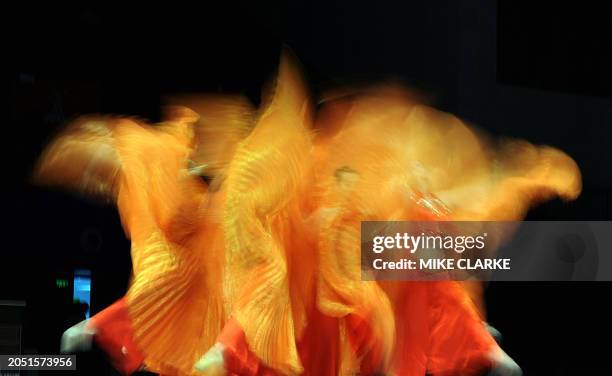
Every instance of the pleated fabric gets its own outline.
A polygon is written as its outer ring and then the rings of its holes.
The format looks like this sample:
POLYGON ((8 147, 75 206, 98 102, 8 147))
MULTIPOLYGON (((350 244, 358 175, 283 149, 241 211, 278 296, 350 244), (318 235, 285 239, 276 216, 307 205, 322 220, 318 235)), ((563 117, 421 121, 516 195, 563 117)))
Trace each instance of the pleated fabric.
MULTIPOLYGON (((133 277, 125 302, 133 333, 133 338, 150 369, 169 375, 193 375, 193 365, 206 349, 213 345, 224 323, 222 293, 220 289, 223 263, 222 253, 214 248, 223 248, 221 227, 202 213, 214 213, 214 205, 210 205, 206 186, 186 172, 187 160, 192 148, 193 134, 192 124, 198 118, 192 111, 175 107, 167 113, 168 121, 157 126, 151 126, 140 120, 122 117, 89 116, 78 119, 53 139, 43 155, 35 171, 35 181, 42 184, 58 186, 85 194, 101 197, 117 204, 124 229, 132 244, 133 277), (207 210, 201 210, 203 206, 212 206, 207 210)), ((107 333, 103 334, 108 338, 123 338, 127 333, 107 333)))
POLYGON ((291 239, 299 233, 293 225, 293 220, 299 220, 299 207, 309 166, 311 108, 301 78, 292 68, 289 55, 285 55, 281 61, 277 80, 266 106, 249 136, 239 145, 229 166, 225 183, 226 199, 223 211, 223 228, 225 239, 226 276, 223 286, 225 291, 227 311, 235 318, 243 329, 250 348, 264 364, 285 374, 300 374, 303 369, 296 347, 296 335, 304 326, 305 318, 293 310, 300 309, 300 304, 292 304, 289 280, 289 252, 300 258, 307 264, 309 255, 305 245, 291 239))
POLYGON ((222 297, 219 289, 222 265, 216 246, 221 246, 220 233, 202 217, 201 206, 206 200, 206 188, 186 172, 185 165, 189 151, 186 141, 163 127, 152 128, 133 123, 123 123, 115 129, 115 145, 122 162, 122 175, 117 203, 123 223, 130 237, 132 245, 133 278, 127 296, 128 306, 137 342, 145 355, 145 362, 149 368, 166 375, 193 374, 193 365, 203 351, 213 345, 223 323, 222 297))
MULTIPOLYGON (((322 312, 333 317, 343 317, 349 342, 355 338, 368 338, 368 355, 358 353, 365 344, 355 347, 348 362, 353 368, 350 373, 383 371, 400 375, 421 375, 426 372, 436 375, 473 375, 490 365, 486 355, 497 346, 482 323, 485 313, 477 282, 361 282, 360 223, 365 220, 384 220, 449 221, 521 220, 529 208, 543 200, 558 197, 573 199, 580 193, 580 172, 574 161, 561 151, 550 147, 538 147, 523 141, 503 140, 496 143, 482 133, 468 127, 455 117, 422 105, 401 88, 387 86, 346 92, 342 96, 323 104, 315 128, 318 132, 315 141, 316 188, 317 214, 320 218, 318 305, 322 312), (380 360, 371 358, 377 351, 381 354, 380 360)), ((497 234, 495 241, 500 242, 510 234, 497 234)))

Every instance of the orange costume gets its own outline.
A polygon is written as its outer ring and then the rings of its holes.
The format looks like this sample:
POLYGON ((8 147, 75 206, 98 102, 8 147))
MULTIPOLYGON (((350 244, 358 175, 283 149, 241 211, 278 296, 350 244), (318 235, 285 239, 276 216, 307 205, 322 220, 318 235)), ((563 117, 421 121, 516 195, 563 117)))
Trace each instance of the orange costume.
POLYGON ((386 370, 391 374, 405 375, 442 374, 473 374, 488 364, 487 351, 495 350, 495 343, 485 332, 481 321, 484 314, 475 309, 480 297, 466 293, 474 290, 473 286, 454 282, 360 282, 360 222, 364 220, 520 220, 531 205, 555 196, 573 200, 580 191, 580 173, 574 162, 562 152, 549 147, 537 148, 525 142, 507 141, 492 147, 488 140, 467 127, 459 119, 419 104, 402 88, 388 86, 345 92, 324 103, 317 122, 316 156, 319 208, 327 208, 320 236, 319 307, 328 315, 342 317, 348 312, 365 320, 380 343, 381 351, 390 353, 386 370))
POLYGON ((479 299, 457 282, 382 282, 361 280, 359 222, 366 220, 520 220, 530 205, 557 195, 571 199, 580 192, 580 173, 572 160, 556 149, 535 147, 523 142, 510 142, 494 146, 453 117, 417 103, 401 89, 391 87, 347 92, 325 101, 317 117, 293 58, 283 55, 277 79, 258 113, 243 99, 227 97, 183 98, 177 100, 195 111, 174 107, 163 124, 153 127, 125 118, 84 118, 55 139, 42 157, 36 176, 42 182, 103 194, 117 203, 123 225, 132 242, 133 279, 125 300, 134 342, 148 369, 167 375, 192 375, 219 371, 241 375, 337 375, 386 373, 392 375, 472 375, 492 365, 497 346, 487 331, 476 305, 479 299), (208 185, 198 178, 197 173, 214 177, 208 185))

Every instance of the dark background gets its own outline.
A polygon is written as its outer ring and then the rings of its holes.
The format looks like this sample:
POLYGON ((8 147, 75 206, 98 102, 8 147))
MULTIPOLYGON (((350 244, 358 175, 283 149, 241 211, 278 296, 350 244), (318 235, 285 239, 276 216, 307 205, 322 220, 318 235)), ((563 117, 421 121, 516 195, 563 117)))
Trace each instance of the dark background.
MULTIPOLYGON (((302 63, 314 93, 338 85, 396 79, 424 92, 438 108, 454 113, 496 135, 519 137, 561 148, 577 161, 583 173, 584 192, 575 203, 550 202, 531 211, 528 220, 610 220, 612 213, 612 75, 610 5, 598 1, 568 3, 524 1, 379 1, 372 2, 308 1, 260 4, 246 3, 157 6, 135 9, 77 5, 72 8, 25 6, 8 9, 3 13, 4 68, 9 80, 9 104, 3 123, 4 180, 3 193, 6 225, 0 255, 0 299, 26 300, 24 346, 40 353, 57 353, 60 333, 68 327, 72 290, 57 289, 54 282, 78 267, 92 270, 92 313, 97 312, 125 293, 130 271, 129 247, 114 209, 67 194, 31 187, 26 180, 42 147, 63 124, 78 115, 95 112, 134 115, 157 122, 162 95, 175 92, 240 92, 258 101, 260 87, 274 73, 282 43, 291 47, 302 63)), ((609 357, 612 309, 608 305, 612 285, 608 282, 538 283, 491 283, 487 291, 489 321, 503 333, 505 350, 521 365, 526 375, 564 375, 609 374, 612 367, 609 357)), ((111 370, 98 368, 105 375, 111 370)))

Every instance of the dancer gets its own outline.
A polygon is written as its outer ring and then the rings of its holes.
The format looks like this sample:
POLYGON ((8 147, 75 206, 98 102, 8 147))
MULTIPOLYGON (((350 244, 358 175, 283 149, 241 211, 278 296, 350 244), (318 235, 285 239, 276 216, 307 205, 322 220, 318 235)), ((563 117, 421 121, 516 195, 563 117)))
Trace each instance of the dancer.
MULTIPOLYGON (((184 108, 173 108, 167 112, 167 121, 154 127, 130 118, 114 117, 87 117, 79 119, 54 139, 43 155, 35 173, 36 180, 42 184, 59 186, 102 197, 116 203, 125 230, 132 243, 133 278, 125 302, 129 323, 134 331, 134 341, 143 356, 143 362, 150 369, 163 374, 189 374, 203 350, 213 345, 224 321, 221 283, 222 253, 216 252, 214 244, 222 244, 214 206, 217 202, 209 195, 206 183, 188 170, 193 141, 193 125, 197 119, 197 114, 184 108), (196 333, 182 339, 180 333, 196 333)), ((116 336, 120 341, 125 339, 125 333, 108 331, 103 323, 110 323, 114 320, 97 320, 97 315, 86 325, 94 334, 94 339, 100 339, 103 332, 116 336)), ((99 315, 124 319, 125 314, 114 315, 109 312, 122 312, 110 308, 99 315)))
MULTIPOLYGON (((421 282, 381 281, 379 285, 385 293, 384 304, 379 293, 363 299, 364 284, 372 282, 360 282, 360 222, 366 220, 463 221, 521 220, 530 206, 555 196, 573 200, 581 191, 580 173, 574 161, 562 152, 549 147, 536 147, 522 141, 506 141, 496 145, 467 127, 455 117, 422 105, 403 89, 391 85, 345 92, 324 104, 317 122, 317 174, 315 179, 321 192, 320 211, 324 223, 320 239, 320 266, 319 305, 324 313, 336 315, 362 311, 369 329, 381 324, 369 318, 362 300, 369 300, 386 315, 385 325, 391 326, 394 320, 396 337, 390 362, 384 370, 390 374, 413 375, 434 374, 471 375, 489 367, 505 368, 509 372, 519 372, 518 368, 497 345, 482 321, 484 314, 475 304, 482 299, 477 295, 468 295, 465 285, 454 281, 421 282), (394 312, 387 314, 387 298, 394 312)), ((372 372, 372 364, 358 360, 352 371, 372 372)), ((497 234, 499 243, 505 234, 497 234)))

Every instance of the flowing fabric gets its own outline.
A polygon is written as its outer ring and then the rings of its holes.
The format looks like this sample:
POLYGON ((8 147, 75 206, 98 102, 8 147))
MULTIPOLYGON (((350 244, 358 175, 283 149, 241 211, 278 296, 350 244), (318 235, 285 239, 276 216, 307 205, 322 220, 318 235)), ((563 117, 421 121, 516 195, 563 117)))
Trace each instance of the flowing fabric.
POLYGON ((213 345, 224 322, 221 286, 222 254, 214 250, 217 243, 222 248, 222 238, 219 225, 202 216, 201 206, 209 206, 207 212, 214 213, 214 203, 209 200, 206 187, 196 178, 188 174, 185 168, 192 141, 190 128, 196 116, 188 111, 171 114, 168 122, 152 127, 127 118, 89 117, 78 120, 49 146, 37 170, 36 177, 42 183, 67 186, 82 192, 102 192, 116 201, 124 228, 132 243, 133 278, 127 296, 127 306, 136 341, 149 368, 168 375, 191 374, 194 363, 205 349, 213 345), (74 161, 87 164, 87 170, 81 175, 81 166, 74 167, 74 161), (106 151, 101 157, 99 150, 106 151))
POLYGON ((87 117, 75 122, 54 139, 43 155, 35 175, 39 182, 101 196, 116 203, 124 228, 132 243, 133 277, 125 302, 135 342, 148 369, 167 375, 196 375, 194 365, 215 343, 223 346, 224 366, 229 373, 243 375, 342 375, 386 373, 392 375, 473 375, 492 365, 489 355, 497 346, 485 327, 479 285, 448 281, 432 282, 390 282, 362 281, 360 263, 360 221, 369 220, 521 220, 532 205, 555 196, 573 200, 580 192, 580 173, 574 161, 559 150, 518 141, 494 142, 454 117, 421 104, 401 88, 390 86, 346 91, 323 102, 316 116, 303 80, 292 56, 283 54, 277 78, 258 111, 241 97, 173 98, 197 112, 174 106, 163 124, 152 126, 129 118, 87 117), (208 186, 196 174, 213 178, 208 186))
MULTIPOLYGON (((360 222, 366 220, 474 220, 520 220, 532 205, 555 196, 573 200, 580 192, 580 173, 575 163, 561 151, 548 147, 537 147, 522 141, 505 141, 495 144, 454 117, 420 104, 401 88, 389 86, 353 91, 324 104, 317 121, 316 157, 318 206, 323 225, 319 235, 319 307, 328 315, 343 317, 358 316, 365 320, 369 341, 378 341, 378 349, 392 358, 384 369, 399 375, 422 375, 426 372, 436 375, 473 375, 491 365, 485 355, 497 346, 482 323, 484 312, 477 282, 366 282, 360 280, 360 222), (368 304, 381 316, 375 317, 368 304)), ((372 373, 371 359, 362 359, 356 371, 372 373)))
POLYGON ((138 370, 142 367, 145 358, 135 340, 133 325, 127 307, 126 299, 122 298, 92 317, 87 324, 87 327, 95 332, 95 340, 97 344, 109 357, 115 369, 124 374, 128 375, 138 370))

